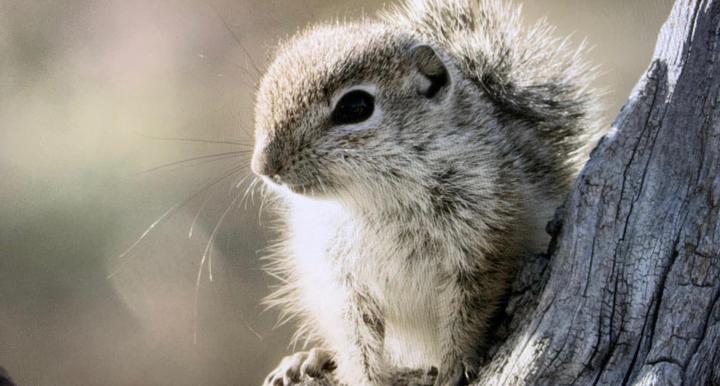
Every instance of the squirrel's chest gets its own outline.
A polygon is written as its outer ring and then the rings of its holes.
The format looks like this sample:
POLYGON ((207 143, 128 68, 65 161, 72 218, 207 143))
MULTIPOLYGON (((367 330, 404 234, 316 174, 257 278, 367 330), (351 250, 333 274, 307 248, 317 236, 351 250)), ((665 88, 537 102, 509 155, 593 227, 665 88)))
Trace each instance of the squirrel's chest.
POLYGON ((439 338, 439 312, 441 301, 439 294, 440 282, 438 268, 434 263, 437 256, 424 256, 425 251, 415 249, 411 250, 397 242, 393 234, 389 231, 386 235, 364 235, 362 245, 373 245, 367 248, 344 248, 349 259, 346 263, 357 286, 366 291, 380 306, 385 327, 384 344, 386 360, 395 366, 420 368, 435 365, 440 359, 437 350, 441 346, 439 338))
MULTIPOLYGON (((323 308, 313 307, 324 319, 332 313, 327 310, 330 302, 340 311, 344 302, 352 301, 347 291, 363 291, 372 297, 382 309, 385 326, 385 354, 389 362, 404 366, 422 366, 438 362, 436 350, 440 345, 438 340, 439 274, 436 262, 439 256, 423 255, 429 252, 398 240, 398 235, 391 229, 381 233, 338 213, 325 212, 321 215, 317 213, 305 212, 302 219, 297 218, 290 245, 296 258, 304 292, 322 294, 323 308)), ((336 326, 343 320, 324 320, 327 324, 336 326)))

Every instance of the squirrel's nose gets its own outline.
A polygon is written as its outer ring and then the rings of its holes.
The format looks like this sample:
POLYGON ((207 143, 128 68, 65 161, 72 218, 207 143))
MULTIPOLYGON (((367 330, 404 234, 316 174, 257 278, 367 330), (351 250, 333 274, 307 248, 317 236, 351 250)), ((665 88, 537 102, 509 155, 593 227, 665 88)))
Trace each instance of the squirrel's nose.
POLYGON ((264 146, 261 144, 257 144, 251 162, 251 169, 256 175, 261 176, 275 177, 282 170, 282 163, 280 157, 273 153, 271 146, 264 146))
POLYGON ((265 176, 272 177, 278 174, 281 168, 281 164, 275 160, 268 156, 266 152, 263 152, 259 154, 254 156, 251 162, 251 169, 256 175, 261 176, 265 176))

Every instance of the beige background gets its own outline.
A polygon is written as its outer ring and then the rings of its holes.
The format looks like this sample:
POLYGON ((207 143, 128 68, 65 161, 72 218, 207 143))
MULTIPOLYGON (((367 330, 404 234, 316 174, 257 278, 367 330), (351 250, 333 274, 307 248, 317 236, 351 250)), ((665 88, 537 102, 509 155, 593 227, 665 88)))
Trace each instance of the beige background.
MULTIPOLYGON (((257 196, 231 208, 218 230, 212 248, 213 282, 204 270, 196 291, 198 267, 210 234, 233 199, 247 186, 232 187, 248 173, 246 155, 146 173, 142 172, 165 163, 210 154, 242 150, 243 146, 153 140, 142 135, 194 137, 250 143, 252 100, 259 69, 267 66, 266 53, 277 40, 313 22, 370 14, 382 3, 320 0, 286 1, 200 0, 0 0, 0 361, 21 385, 255 385, 286 352, 289 328, 272 328, 278 317, 274 311, 263 312, 259 302, 274 280, 261 272, 258 258, 266 245, 268 214, 259 215, 257 196), (127 256, 118 257, 166 210, 236 165, 246 168, 196 197, 159 225, 127 256), (199 212, 192 239, 187 232, 199 212)), ((524 5, 528 21, 546 16, 562 35, 573 33, 575 43, 585 38, 595 47, 591 58, 605 71, 596 84, 607 89, 608 118, 614 117, 648 62, 658 29, 670 8, 670 0, 601 1, 577 0, 527 0, 524 5)))

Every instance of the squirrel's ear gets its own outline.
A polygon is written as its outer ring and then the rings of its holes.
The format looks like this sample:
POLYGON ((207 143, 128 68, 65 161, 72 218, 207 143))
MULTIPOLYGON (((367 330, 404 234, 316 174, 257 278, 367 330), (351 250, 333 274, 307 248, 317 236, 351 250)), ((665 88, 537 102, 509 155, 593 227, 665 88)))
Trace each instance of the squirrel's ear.
POLYGON ((416 46, 411 49, 411 59, 420 76, 416 76, 414 80, 417 91, 429 99, 439 95, 442 91, 446 89, 450 82, 450 80, 446 66, 444 62, 433 48, 427 45, 422 44, 416 46))

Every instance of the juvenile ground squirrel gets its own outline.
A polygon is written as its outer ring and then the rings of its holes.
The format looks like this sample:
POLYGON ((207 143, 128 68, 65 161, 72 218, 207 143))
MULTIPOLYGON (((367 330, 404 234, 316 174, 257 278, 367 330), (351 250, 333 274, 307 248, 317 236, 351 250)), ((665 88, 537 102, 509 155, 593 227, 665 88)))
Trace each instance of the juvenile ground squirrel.
POLYGON ((317 376, 335 366, 338 378, 347 385, 383 385, 393 368, 439 368, 436 385, 459 385, 472 376, 484 349, 490 318, 495 314, 522 253, 544 250, 547 238, 542 229, 568 191, 598 127, 597 97, 589 87, 591 72, 582 60, 582 49, 570 50, 565 41, 552 38, 550 29, 544 22, 523 30, 517 8, 499 0, 428 0, 407 2, 382 14, 378 19, 313 27, 282 43, 260 86, 256 103, 256 142, 251 168, 271 189, 284 237, 272 259, 272 271, 284 281, 270 301, 301 321, 298 337, 313 340, 320 348, 288 357, 266 380, 267 385, 289 385, 306 375, 317 376))

